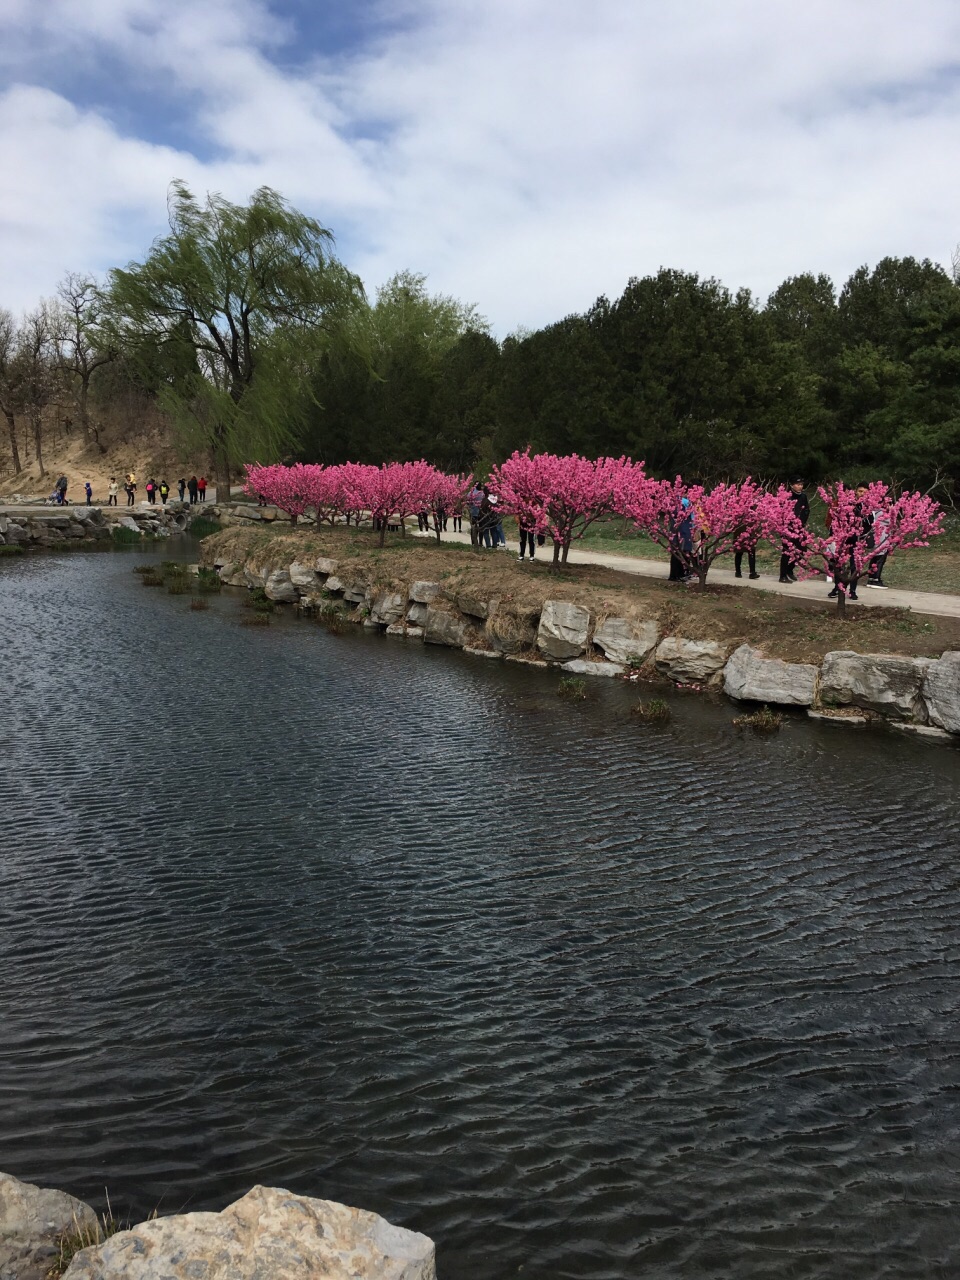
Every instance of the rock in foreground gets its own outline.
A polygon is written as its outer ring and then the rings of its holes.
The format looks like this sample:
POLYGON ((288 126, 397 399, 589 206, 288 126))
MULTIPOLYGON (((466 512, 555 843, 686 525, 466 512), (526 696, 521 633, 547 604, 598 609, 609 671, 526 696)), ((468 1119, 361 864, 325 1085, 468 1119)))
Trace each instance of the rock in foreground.
POLYGON ((82 1228, 95 1229, 97 1222, 95 1213, 88 1205, 61 1191, 44 1189, 21 1181, 10 1175, 0 1173, 0 1280, 42 1280, 58 1257, 59 1236, 82 1228))
POLYGON ((273 1280, 416 1280, 436 1280, 434 1244, 427 1236, 394 1226, 376 1214, 334 1202, 298 1196, 284 1190, 258 1186, 218 1214, 199 1212, 148 1221, 77 1255, 65 1274, 65 1280, 273 1280))

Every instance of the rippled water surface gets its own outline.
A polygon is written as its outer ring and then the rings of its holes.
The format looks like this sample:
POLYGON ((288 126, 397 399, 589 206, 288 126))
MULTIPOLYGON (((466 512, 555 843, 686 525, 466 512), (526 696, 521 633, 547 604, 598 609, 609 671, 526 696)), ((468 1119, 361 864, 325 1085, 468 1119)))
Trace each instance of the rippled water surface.
POLYGON ((592 689, 587 705, 560 703, 554 678, 350 630, 344 637, 284 618, 268 630, 241 627, 236 595, 191 614, 184 599, 139 586, 130 555, 78 555, 0 563, 0 1168, 98 1200, 105 1185, 130 1214, 220 1207, 258 1181, 363 1205, 435 1237, 442 1280, 661 1277, 956 1277, 960 1272, 960 787, 960 754, 945 749, 794 720, 777 739, 755 739, 730 728, 731 708, 678 697, 666 730, 634 724, 625 687, 592 689))

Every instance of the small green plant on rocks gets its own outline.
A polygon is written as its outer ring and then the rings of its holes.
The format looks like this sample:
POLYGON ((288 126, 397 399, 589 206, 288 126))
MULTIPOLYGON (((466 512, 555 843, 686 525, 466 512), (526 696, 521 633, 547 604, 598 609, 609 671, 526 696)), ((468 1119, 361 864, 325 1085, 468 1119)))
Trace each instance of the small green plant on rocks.
POLYGON ((671 713, 669 705, 663 698, 651 698, 645 701, 641 700, 633 707, 633 714, 644 723, 656 723, 663 724, 670 720, 671 713))
POLYGON ((128 1229, 130 1223, 123 1223, 114 1217, 108 1195, 107 1200, 107 1208, 93 1224, 81 1224, 75 1216, 72 1227, 61 1234, 57 1243, 57 1258, 46 1273, 45 1280, 60 1280, 77 1254, 84 1249, 99 1245, 120 1231, 128 1229))
POLYGON ((270 613, 256 612, 251 616, 243 619, 241 625, 250 627, 263 626, 270 626, 270 613))
POLYGON ((198 569, 197 578, 197 584, 198 588, 201 593, 219 593, 222 589, 222 583, 216 570, 203 566, 198 569))
POLYGON ((773 711, 766 705, 756 711, 736 717, 733 721, 734 726, 750 728, 757 733, 774 733, 779 731, 782 726, 784 717, 780 712, 773 711))
POLYGON ((569 700, 584 700, 588 696, 585 678, 575 677, 562 677, 559 682, 557 690, 557 696, 569 700))

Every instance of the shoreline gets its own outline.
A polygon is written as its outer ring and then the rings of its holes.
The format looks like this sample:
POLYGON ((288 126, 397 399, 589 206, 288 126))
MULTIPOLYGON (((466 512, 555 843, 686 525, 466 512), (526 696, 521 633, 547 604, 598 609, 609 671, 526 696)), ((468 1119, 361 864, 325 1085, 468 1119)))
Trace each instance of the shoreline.
MULTIPOLYGON (((598 582, 547 573, 533 580, 517 565, 449 550, 393 547, 384 552, 363 542, 363 534, 295 530, 282 533, 233 527, 201 541, 202 564, 215 569, 225 585, 261 590, 266 599, 405 639, 460 649, 474 656, 504 660, 578 677, 664 679, 678 686, 718 690, 737 703, 803 710, 816 719, 856 725, 878 719, 904 732, 948 743, 960 741, 960 635, 946 622, 948 643, 926 652, 861 652, 848 644, 799 661, 781 657, 736 623, 737 609, 717 612, 724 588, 704 597, 698 611, 695 592, 687 594, 685 611, 658 600, 665 587, 627 590, 615 581, 598 582)), ((912 648, 923 648, 928 636, 920 631, 912 648)))

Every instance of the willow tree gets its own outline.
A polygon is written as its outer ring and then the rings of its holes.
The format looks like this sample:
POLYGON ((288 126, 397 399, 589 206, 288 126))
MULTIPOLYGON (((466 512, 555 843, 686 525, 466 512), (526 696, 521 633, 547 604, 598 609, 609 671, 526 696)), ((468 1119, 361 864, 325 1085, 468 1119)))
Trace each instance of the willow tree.
POLYGON ((332 232, 290 206, 271 188, 259 188, 246 206, 235 205, 217 194, 209 194, 201 206, 183 182, 174 182, 168 200, 170 233, 157 239, 143 262, 110 272, 107 302, 116 338, 122 347, 156 368, 158 352, 168 373, 160 389, 160 403, 170 412, 188 445, 208 449, 219 493, 229 493, 230 467, 253 458, 271 462, 292 447, 309 393, 311 369, 333 334, 364 302, 361 282, 334 257, 332 232))

